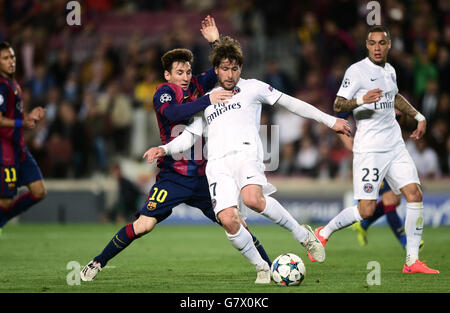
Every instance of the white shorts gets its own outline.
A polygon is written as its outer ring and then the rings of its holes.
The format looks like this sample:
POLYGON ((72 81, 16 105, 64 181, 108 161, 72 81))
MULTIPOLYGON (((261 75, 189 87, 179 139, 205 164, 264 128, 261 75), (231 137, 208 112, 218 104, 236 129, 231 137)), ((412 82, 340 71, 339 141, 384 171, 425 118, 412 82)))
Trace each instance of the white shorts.
POLYGON ((276 188, 268 182, 264 173, 265 167, 263 162, 253 159, 243 152, 237 152, 220 159, 212 160, 207 161, 206 171, 213 208, 216 216, 221 211, 230 207, 238 207, 241 218, 246 219, 248 208, 243 203, 240 193, 241 189, 247 185, 253 184, 262 186, 264 195, 269 195, 275 192, 276 188))
POLYGON ((353 164, 353 190, 355 200, 365 199, 370 200, 374 200, 378 199, 380 186, 385 177, 392 190, 396 195, 401 194, 400 189, 409 184, 413 183, 420 184, 417 169, 412 159, 405 146, 401 146, 391 151, 382 152, 354 153, 353 164))

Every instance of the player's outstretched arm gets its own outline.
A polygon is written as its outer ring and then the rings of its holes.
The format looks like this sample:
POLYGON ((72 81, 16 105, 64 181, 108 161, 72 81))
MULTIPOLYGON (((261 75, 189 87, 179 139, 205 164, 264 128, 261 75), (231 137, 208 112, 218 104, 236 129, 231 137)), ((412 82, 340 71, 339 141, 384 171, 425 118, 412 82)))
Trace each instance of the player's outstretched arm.
POLYGON ((188 131, 189 130, 184 130, 180 135, 167 144, 162 146, 157 147, 153 147, 146 151, 143 156, 144 160, 146 157, 148 163, 152 163, 156 159, 163 156, 168 155, 173 155, 185 151, 189 149, 194 145, 195 141, 195 135, 188 131))
POLYGON ((395 108, 401 112, 412 118, 416 119, 418 122, 416 130, 410 135, 410 137, 417 140, 423 137, 426 131, 426 120, 424 116, 413 107, 405 97, 398 93, 394 100, 395 108))
POLYGON ((276 103, 284 107, 291 112, 297 115, 305 118, 312 119, 324 124, 338 133, 342 133, 348 136, 351 136, 350 124, 346 120, 332 116, 323 112, 311 105, 303 101, 285 94, 282 94, 276 103))
POLYGON ((213 18, 209 15, 205 17, 201 23, 201 27, 200 31, 203 36, 208 42, 208 43, 213 44, 217 41, 218 42, 220 38, 220 34, 215 22, 214 18, 213 18))

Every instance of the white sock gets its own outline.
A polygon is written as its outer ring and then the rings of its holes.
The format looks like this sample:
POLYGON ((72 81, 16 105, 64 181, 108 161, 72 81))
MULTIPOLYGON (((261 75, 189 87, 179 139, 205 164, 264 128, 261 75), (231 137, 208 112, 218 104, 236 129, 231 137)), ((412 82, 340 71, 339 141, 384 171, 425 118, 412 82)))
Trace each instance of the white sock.
POLYGON ((253 245, 253 240, 251 235, 241 224, 239 229, 237 233, 233 235, 226 233, 227 236, 232 246, 234 247, 258 269, 261 266, 268 269, 269 267, 266 261, 264 261, 258 252, 254 244, 253 245))
POLYGON ((266 206, 263 212, 260 213, 275 223, 290 231, 293 235, 295 239, 301 243, 305 241, 308 237, 308 233, 292 216, 277 200, 271 197, 265 197, 266 201, 266 206))
POLYGON ((406 207, 407 207, 405 223, 405 231, 407 240, 406 253, 406 265, 409 266, 413 264, 418 259, 419 247, 422 236, 423 226, 423 202, 407 203, 406 207))
POLYGON ((329 238, 333 232, 339 230, 359 221, 362 221, 362 218, 359 213, 357 205, 350 207, 344 209, 337 215, 322 229, 319 234, 325 238, 329 238))

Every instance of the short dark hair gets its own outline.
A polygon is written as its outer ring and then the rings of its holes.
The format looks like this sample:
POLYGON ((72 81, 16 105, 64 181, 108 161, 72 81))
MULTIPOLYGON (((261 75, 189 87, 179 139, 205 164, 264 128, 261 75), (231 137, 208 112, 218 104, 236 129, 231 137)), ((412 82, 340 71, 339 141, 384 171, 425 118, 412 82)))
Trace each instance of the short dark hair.
POLYGON ((162 65, 163 69, 169 72, 171 71, 173 63, 178 62, 184 62, 182 63, 188 62, 191 64, 193 63, 194 59, 193 53, 190 50, 186 49, 179 48, 168 51, 161 58, 162 65))
POLYGON ((9 49, 13 47, 6 41, 2 41, 1 43, 0 41, 0 51, 1 51, 5 49, 9 49))
POLYGON ((215 46, 213 53, 210 58, 211 62, 214 67, 218 67, 220 64, 222 59, 227 59, 230 61, 235 61, 241 67, 243 63, 243 55, 240 43, 236 40, 228 36, 224 36, 226 37, 221 38, 220 43, 215 46))
POLYGON ((391 39, 390 33, 387 27, 380 25, 376 25, 371 27, 370 27, 367 32, 366 38, 367 40, 370 34, 371 33, 378 32, 382 32, 386 33, 388 40, 392 40, 391 39))

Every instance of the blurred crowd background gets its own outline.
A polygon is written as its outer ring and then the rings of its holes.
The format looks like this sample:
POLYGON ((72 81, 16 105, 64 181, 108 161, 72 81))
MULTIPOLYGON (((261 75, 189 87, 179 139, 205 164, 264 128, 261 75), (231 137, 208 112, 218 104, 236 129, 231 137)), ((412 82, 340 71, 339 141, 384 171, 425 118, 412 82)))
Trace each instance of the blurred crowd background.
MULTIPOLYGON (((365 48, 367 1, 351 0, 281 1, 258 0, 91 0, 79 1, 82 12, 80 26, 68 26, 66 0, 2 0, 0 4, 0 40, 8 40, 14 47, 17 58, 17 78, 22 87, 24 105, 28 110, 39 105, 47 109, 46 117, 36 130, 25 133, 28 147, 38 162, 45 178, 86 178, 118 172, 117 160, 122 158, 141 163, 143 153, 150 147, 160 144, 158 127, 154 116, 152 99, 156 86, 164 81, 159 57, 166 51, 176 47, 190 48, 195 54, 194 73, 198 74, 209 68, 208 56, 210 49, 200 33, 200 22, 208 13, 214 17, 221 34, 235 36, 242 44, 245 58, 242 78, 258 78, 286 93, 297 97, 331 114, 334 99, 347 67, 366 56, 365 48)), ((449 132, 450 110, 450 0, 393 1, 381 1, 381 23, 389 27, 393 40, 388 61, 396 68, 399 91, 427 118, 428 126, 426 137, 416 142, 409 140, 409 135, 416 125, 415 121, 399 116, 407 146, 423 179, 448 177, 450 165, 450 139, 449 132)), ((280 166, 271 175, 301 176, 322 179, 351 179, 351 155, 333 132, 317 123, 303 119, 281 109, 266 106, 263 110, 262 124, 280 126, 280 166)))

